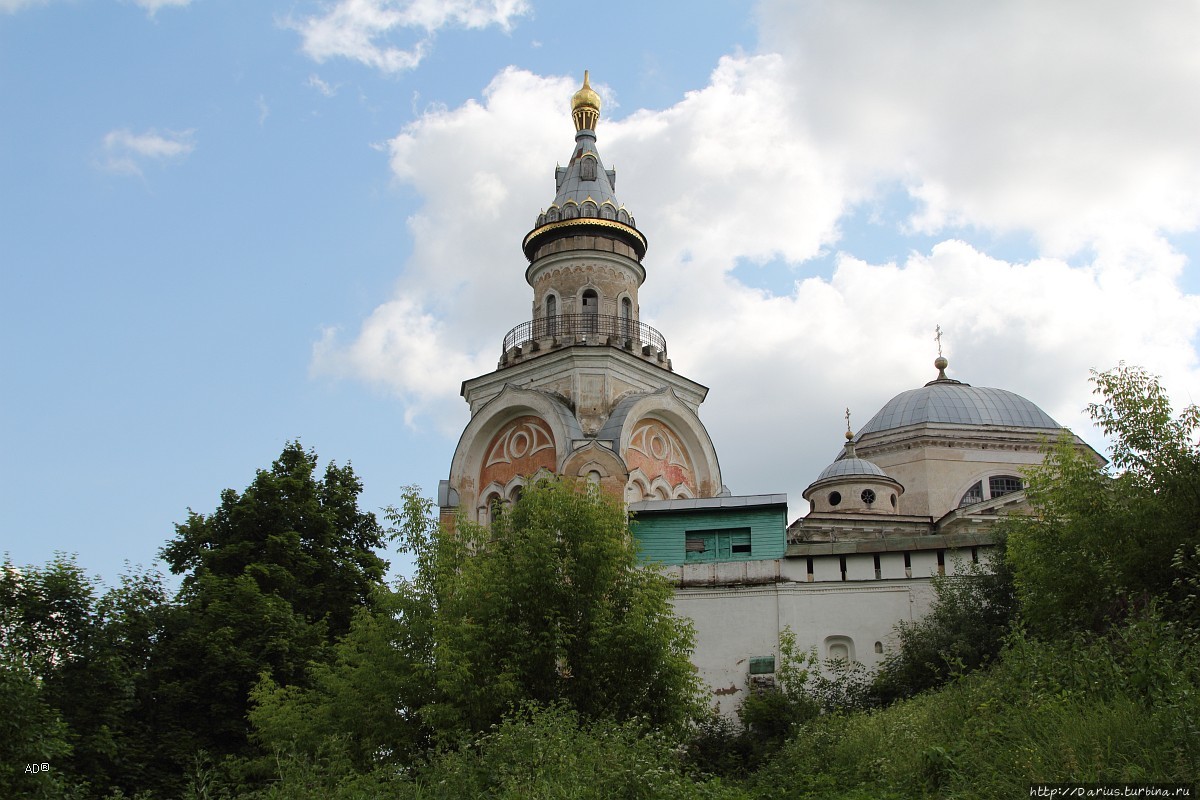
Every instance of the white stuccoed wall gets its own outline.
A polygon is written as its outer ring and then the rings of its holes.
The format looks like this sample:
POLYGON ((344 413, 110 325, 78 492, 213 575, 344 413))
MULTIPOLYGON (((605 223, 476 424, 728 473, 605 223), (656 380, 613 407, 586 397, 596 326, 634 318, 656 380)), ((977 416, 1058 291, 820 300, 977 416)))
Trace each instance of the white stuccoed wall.
MULTIPOLYGON (((848 581, 841 581, 838 557, 815 558, 814 582, 797 581, 758 586, 715 586, 676 589, 674 604, 677 612, 693 621, 697 637, 693 659, 702 679, 713 691, 713 702, 723 714, 733 716, 746 693, 750 657, 773 655, 779 659, 779 632, 790 626, 802 653, 814 647, 821 660, 827 657, 830 637, 843 637, 852 643, 854 658, 873 670, 894 646, 893 627, 897 622, 915 620, 927 612, 934 597, 929 577, 937 571, 936 555, 930 551, 911 554, 913 578, 874 579, 873 559, 868 555, 852 555, 847 558, 848 581), (875 653, 875 642, 882 642, 883 654, 875 653)), ((902 555, 888 553, 883 575, 903 573, 902 555)), ((780 564, 785 574, 798 568, 805 571, 804 559, 789 559, 780 564)))

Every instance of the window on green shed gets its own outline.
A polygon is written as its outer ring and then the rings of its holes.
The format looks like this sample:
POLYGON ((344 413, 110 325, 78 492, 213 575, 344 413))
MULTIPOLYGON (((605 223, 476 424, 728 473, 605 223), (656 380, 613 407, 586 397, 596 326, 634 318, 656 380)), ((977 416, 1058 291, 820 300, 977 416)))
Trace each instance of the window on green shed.
POLYGON ((749 528, 703 531, 688 531, 685 536, 685 560, 689 562, 718 561, 749 559, 752 555, 751 533, 749 528))

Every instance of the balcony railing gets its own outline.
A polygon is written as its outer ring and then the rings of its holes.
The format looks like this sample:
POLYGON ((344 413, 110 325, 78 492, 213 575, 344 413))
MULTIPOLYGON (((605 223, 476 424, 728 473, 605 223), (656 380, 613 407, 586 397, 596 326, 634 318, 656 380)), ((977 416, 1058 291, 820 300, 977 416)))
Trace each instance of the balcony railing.
POLYGON ((507 354, 512 347, 553 338, 568 344, 585 335, 589 344, 607 342, 619 347, 640 350, 645 347, 650 346, 658 353, 666 353, 666 342, 662 334, 650 326, 635 320, 621 317, 591 314, 561 314, 554 316, 535 319, 514 327, 504 338, 503 352, 507 354))

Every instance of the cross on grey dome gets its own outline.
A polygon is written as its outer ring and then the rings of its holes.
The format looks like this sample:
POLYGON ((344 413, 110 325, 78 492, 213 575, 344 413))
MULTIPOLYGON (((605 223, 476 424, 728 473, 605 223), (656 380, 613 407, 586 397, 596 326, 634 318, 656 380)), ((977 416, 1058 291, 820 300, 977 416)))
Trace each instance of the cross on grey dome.
POLYGON ((1034 428, 1059 429, 1060 425, 1034 403, 1010 391, 995 388, 977 387, 945 377, 945 369, 949 362, 940 355, 934 364, 939 370, 939 377, 922 387, 900 393, 883 406, 858 433, 854 440, 861 442, 864 436, 916 424, 985 425, 1034 428))

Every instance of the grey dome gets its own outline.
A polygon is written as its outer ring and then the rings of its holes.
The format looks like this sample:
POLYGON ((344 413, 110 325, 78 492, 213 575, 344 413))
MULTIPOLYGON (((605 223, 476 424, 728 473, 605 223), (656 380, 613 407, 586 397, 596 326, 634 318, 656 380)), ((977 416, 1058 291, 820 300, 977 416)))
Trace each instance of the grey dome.
POLYGON ((858 457, 855 452, 854 441, 846 441, 843 451, 836 460, 822 471, 816 480, 805 489, 804 496, 807 500, 812 491, 818 487, 838 483, 845 479, 856 480, 868 479, 868 482, 883 482, 891 485, 903 492, 903 486, 873 462, 858 457))
POLYGON ((859 442, 866 435, 917 424, 938 423, 957 425, 987 425, 1049 429, 1059 429, 1060 425, 1032 402, 1014 393, 996 388, 976 387, 950 380, 938 380, 919 388, 904 392, 891 399, 859 432, 855 439, 859 442))
POLYGON ((841 459, 831 464, 822 471, 814 483, 818 483, 831 478, 850 476, 869 476, 889 478, 883 470, 872 462, 855 457, 841 459))

